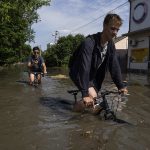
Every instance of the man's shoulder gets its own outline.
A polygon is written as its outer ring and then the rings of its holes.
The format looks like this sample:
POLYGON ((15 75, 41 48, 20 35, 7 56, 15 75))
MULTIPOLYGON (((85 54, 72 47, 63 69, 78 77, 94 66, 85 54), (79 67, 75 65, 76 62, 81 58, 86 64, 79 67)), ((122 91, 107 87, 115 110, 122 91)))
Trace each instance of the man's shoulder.
POLYGON ((88 42, 91 41, 94 43, 96 42, 96 43, 100 40, 101 32, 96 32, 98 33, 91 34, 87 36, 87 40, 88 42))
POLYGON ((97 38, 99 38, 100 34, 100 32, 93 34, 89 34, 88 37, 87 35, 84 42, 88 44, 94 44, 97 38))
POLYGON ((39 56, 38 59, 39 61, 44 62, 44 58, 41 56, 39 56))
POLYGON ((37 57, 40 59, 43 59, 43 57, 41 56, 37 57))
POLYGON ((99 38, 99 37, 101 34, 101 32, 96 32, 98 33, 90 34, 85 38, 99 38))

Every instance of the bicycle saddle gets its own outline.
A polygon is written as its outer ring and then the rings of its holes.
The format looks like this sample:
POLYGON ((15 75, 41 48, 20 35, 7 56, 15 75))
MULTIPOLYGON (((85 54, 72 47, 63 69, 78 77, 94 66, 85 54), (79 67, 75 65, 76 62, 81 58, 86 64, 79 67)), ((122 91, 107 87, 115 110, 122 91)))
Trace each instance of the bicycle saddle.
POLYGON ((81 91, 77 90, 68 90, 68 93, 75 95, 79 92, 81 91))

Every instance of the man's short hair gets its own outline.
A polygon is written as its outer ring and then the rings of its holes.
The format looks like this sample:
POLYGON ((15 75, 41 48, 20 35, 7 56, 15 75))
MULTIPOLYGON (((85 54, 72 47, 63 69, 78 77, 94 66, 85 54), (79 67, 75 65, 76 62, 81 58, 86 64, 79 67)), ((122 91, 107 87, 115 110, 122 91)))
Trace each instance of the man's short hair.
POLYGON ((33 51, 37 50, 40 51, 39 47, 37 46, 35 47, 33 47, 33 51))
POLYGON ((106 15, 104 19, 103 25, 106 25, 112 22, 117 20, 119 23, 121 27, 123 21, 119 15, 115 14, 112 14, 110 13, 106 15))

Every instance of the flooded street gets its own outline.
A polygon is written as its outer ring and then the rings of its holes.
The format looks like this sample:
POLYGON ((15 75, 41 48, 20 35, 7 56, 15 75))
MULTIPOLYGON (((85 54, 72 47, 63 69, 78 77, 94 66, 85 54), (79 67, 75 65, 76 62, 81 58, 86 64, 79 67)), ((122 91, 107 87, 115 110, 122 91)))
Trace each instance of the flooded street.
POLYGON ((0 71, 0 146, 0 150, 150 150, 150 77, 147 76, 131 74, 126 77, 129 83, 128 89, 130 94, 126 103, 122 110, 117 114, 119 118, 131 123, 131 125, 125 124, 118 124, 111 121, 104 121, 99 119, 98 117, 88 113, 76 113, 72 111, 73 96, 67 93, 67 90, 75 89, 70 79, 65 76, 57 77, 60 74, 67 75, 66 71, 62 69, 54 69, 48 70, 48 76, 42 78, 42 84, 36 88, 28 85, 27 82, 28 76, 27 72, 24 72, 24 67, 16 67, 12 68, 6 69, 0 71))

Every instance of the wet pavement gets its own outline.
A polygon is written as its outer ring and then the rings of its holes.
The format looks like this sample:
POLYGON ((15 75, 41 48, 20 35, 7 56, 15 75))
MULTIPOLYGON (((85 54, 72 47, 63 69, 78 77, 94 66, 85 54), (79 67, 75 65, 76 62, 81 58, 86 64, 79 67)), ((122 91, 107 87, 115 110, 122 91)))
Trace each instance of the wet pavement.
POLYGON ((58 68, 48 70, 48 76, 42 78, 42 84, 36 88, 28 85, 27 82, 28 75, 25 71, 24 67, 14 67, 6 69, 0 71, 0 146, 0 150, 78 150, 131 150, 150 150, 150 118, 149 120, 150 112, 150 77, 144 75, 128 74, 126 78, 129 84, 128 88, 130 94, 127 101, 122 108, 122 110, 117 113, 117 117, 132 124, 118 124, 111 121, 106 121, 102 120, 97 116, 87 113, 76 113, 72 111, 73 97, 67 93, 67 90, 75 89, 74 84, 64 75, 67 75, 66 70, 58 68), (56 76, 60 74, 64 76, 56 76))

